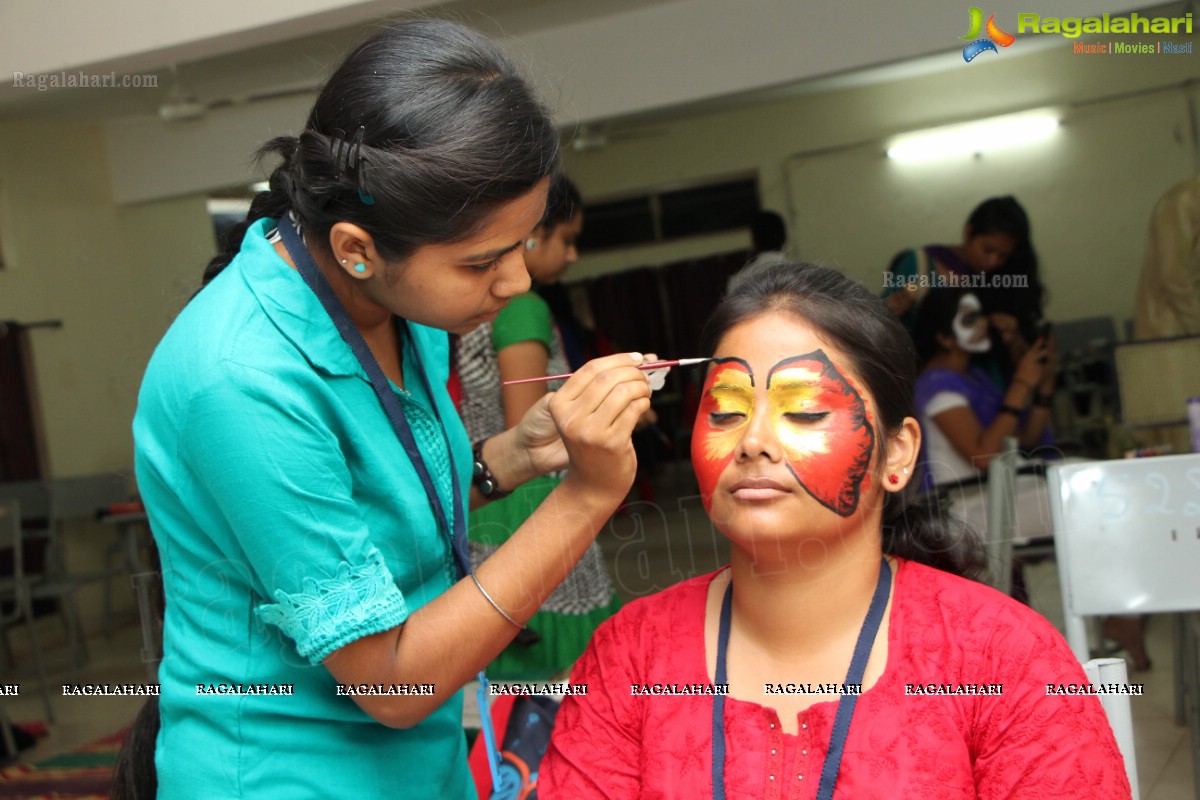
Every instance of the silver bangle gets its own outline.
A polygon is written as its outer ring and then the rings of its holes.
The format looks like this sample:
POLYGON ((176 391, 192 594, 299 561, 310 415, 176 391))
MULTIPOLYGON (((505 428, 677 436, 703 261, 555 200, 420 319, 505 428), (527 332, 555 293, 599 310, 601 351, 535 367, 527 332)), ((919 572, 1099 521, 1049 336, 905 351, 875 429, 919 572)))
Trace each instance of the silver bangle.
POLYGON ((524 630, 526 626, 516 620, 503 610, 487 592, 479 581, 474 572, 469 573, 469 575, 483 596, 502 617, 519 629, 524 630))

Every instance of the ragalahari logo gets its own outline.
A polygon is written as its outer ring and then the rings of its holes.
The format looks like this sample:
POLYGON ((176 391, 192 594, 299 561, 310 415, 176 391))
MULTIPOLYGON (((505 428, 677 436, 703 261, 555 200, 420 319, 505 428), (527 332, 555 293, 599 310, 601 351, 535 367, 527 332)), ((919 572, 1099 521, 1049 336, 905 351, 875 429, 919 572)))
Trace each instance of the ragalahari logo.
POLYGON ((967 33, 960 39, 971 42, 963 48, 964 61, 969 62, 985 51, 998 52, 996 45, 1003 47, 1009 47, 1015 40, 1015 36, 1006 32, 999 28, 995 21, 995 13, 988 17, 985 25, 982 11, 977 7, 969 7, 969 28, 967 33), (986 31, 986 38, 980 38, 980 33, 986 31))

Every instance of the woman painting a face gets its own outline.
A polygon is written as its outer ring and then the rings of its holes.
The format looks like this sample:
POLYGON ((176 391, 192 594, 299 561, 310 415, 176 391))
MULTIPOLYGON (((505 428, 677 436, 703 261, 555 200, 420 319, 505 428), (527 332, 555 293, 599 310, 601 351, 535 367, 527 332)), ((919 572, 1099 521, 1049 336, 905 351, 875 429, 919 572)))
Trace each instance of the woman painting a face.
POLYGON ((732 543, 730 567, 636 601, 599 628, 571 679, 589 686, 588 695, 565 699, 542 770, 540 787, 546 796, 589 797, 899 797, 1130 796, 1122 762, 1100 705, 1091 698, 1047 697, 1046 684, 1087 682, 1061 635, 1035 612, 966 577, 979 571, 979 554, 926 508, 905 504, 902 492, 912 477, 921 432, 911 412, 915 359, 907 336, 883 303, 841 273, 809 265, 780 265, 750 279, 722 301, 706 329, 713 358, 694 428, 692 455, 703 500, 714 524, 732 543))

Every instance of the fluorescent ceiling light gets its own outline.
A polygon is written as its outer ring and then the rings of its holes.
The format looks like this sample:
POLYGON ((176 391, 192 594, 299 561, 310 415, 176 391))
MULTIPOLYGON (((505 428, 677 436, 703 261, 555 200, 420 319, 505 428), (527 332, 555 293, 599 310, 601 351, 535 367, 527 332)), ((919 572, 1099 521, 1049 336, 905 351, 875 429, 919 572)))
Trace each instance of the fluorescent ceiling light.
POLYGON ((1048 111, 994 118, 960 125, 931 129, 900 138, 887 151, 887 157, 903 162, 916 162, 979 153, 1028 144, 1049 138, 1059 126, 1059 120, 1048 111))

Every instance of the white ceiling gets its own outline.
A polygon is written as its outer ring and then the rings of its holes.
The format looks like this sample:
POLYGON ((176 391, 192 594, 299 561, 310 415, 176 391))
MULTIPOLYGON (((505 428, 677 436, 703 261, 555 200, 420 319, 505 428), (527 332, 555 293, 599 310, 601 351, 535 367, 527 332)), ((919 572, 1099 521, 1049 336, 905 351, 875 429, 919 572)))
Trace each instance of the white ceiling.
MULTIPOLYGON (((209 0, 203 4, 144 0, 44 0, 0 4, 0 118, 95 120, 153 116, 171 92, 189 95, 204 103, 226 104, 314 88, 343 53, 382 20, 412 13, 462 20, 504 41, 548 93, 563 124, 647 112, 854 73, 868 82, 899 74, 897 65, 912 61, 924 70, 960 66, 958 35, 966 28, 966 6, 932 0, 901 3, 806 0, 305 0, 209 0), (79 72, 154 75, 157 89, 55 89, 47 91, 13 87, 13 74, 79 72)), ((1072 16, 1146 8, 1153 3, 1127 0, 1055 0, 1038 4, 1043 15, 1072 16)), ((999 21, 1015 28, 1015 12, 1000 12, 999 21)), ((1017 56, 1032 49, 1024 42, 1004 55, 1017 56)))
MULTIPOLYGON (((894 79, 913 72, 962 68, 960 37, 967 26, 967 5, 933 0, 838 2, 815 0, 303 0, 206 0, 205 4, 155 0, 41 0, 37 3, 0 2, 0 120, 61 120, 98 122, 105 126, 116 197, 125 202, 207 189, 244 179, 246 155, 269 136, 299 127, 316 87, 343 53, 390 13, 416 13, 462 20, 498 38, 536 81, 563 126, 599 121, 645 119, 770 99, 792 93, 894 79), (155 75, 154 89, 59 89, 44 91, 13 86, 12 73, 80 72, 155 75), (188 96, 213 108, 200 123, 163 123, 157 114, 165 101, 188 96), (190 164, 178 165, 181 149, 189 153, 190 164)), ((1127 0, 1044 0, 1036 5, 1043 16, 1085 16, 1149 8, 1152 3, 1127 0)), ((1012 59, 1037 50, 1037 38, 1023 37, 1003 55, 1012 59)), ((1015 33, 1016 11, 1001 10, 996 19, 1015 33)))

